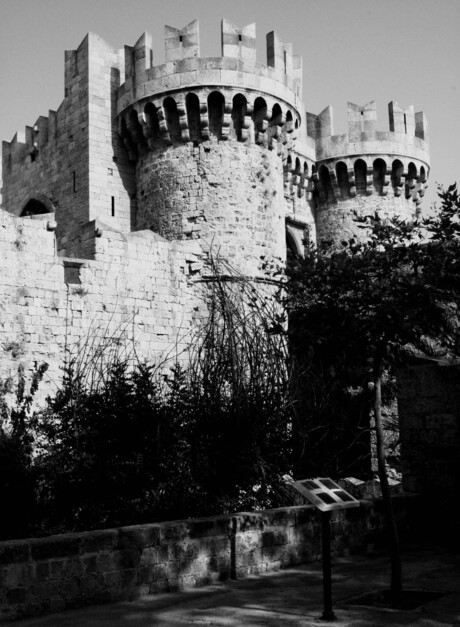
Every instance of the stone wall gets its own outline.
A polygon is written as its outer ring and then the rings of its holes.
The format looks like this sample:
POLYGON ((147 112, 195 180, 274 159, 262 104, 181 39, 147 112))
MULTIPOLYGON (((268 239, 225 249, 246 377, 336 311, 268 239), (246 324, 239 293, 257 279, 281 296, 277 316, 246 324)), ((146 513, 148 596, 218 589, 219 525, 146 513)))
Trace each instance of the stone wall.
POLYGON ((168 239, 200 239, 203 247, 212 249, 248 274, 255 274, 259 269, 261 256, 284 258, 286 249, 285 238, 285 211, 283 186, 282 163, 276 153, 250 143, 208 141, 198 146, 187 144, 159 152, 153 152, 140 161, 137 168, 138 207, 137 218, 137 228, 151 228, 168 239))
POLYGON ((19 364, 29 373, 35 363, 47 362, 50 366, 42 393, 56 391, 66 350, 77 352, 85 345, 95 348, 108 338, 121 338, 120 351, 135 352, 138 359, 157 363, 168 357, 175 359, 186 347, 195 324, 204 305, 200 297, 200 287, 192 282, 199 273, 200 258, 193 242, 169 242, 150 231, 140 231, 126 236, 101 223, 91 222, 81 234, 81 246, 93 259, 62 258, 57 256, 54 227, 51 221, 18 218, 0 210, 0 247, 2 251, 2 266, 0 270, 0 378, 16 377, 19 364))
POLYGON ((130 229, 134 169, 128 161, 114 122, 116 103, 115 94, 120 82, 120 53, 96 35, 89 33, 76 50, 66 51, 65 64, 65 97, 56 112, 50 111, 48 117, 40 116, 34 125, 26 127, 25 133, 17 134, 11 142, 3 142, 3 207, 12 214, 20 215, 29 200, 36 199, 50 205, 56 216, 58 248, 65 255, 75 257, 84 256, 79 244, 80 229, 90 221, 98 218, 113 222, 115 227, 127 234, 130 229))
MULTIPOLYGON (((0 542, 0 621, 62 610, 68 607, 143 597, 161 591, 173 591, 309 562, 321 558, 321 521, 319 512, 309 505, 252 513, 239 513, 231 516, 160 523, 55 536, 45 538, 0 542)), ((332 517, 332 552, 336 554, 365 550, 381 541, 383 526, 381 502, 362 501, 360 508, 335 512, 332 517)), ((406 498, 395 498, 396 510, 401 521, 405 520, 406 498)))

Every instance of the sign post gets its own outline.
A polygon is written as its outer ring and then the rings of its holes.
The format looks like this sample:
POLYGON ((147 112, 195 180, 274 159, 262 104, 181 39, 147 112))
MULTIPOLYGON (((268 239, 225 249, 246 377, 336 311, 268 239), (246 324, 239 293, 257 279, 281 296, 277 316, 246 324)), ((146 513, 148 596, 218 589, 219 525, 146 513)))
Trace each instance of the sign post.
POLYGON ((322 617, 323 620, 332 621, 336 619, 332 606, 331 549, 331 536, 330 525, 331 511, 355 507, 359 507, 360 502, 342 488, 335 482, 329 478, 316 478, 314 479, 306 479, 293 482, 293 486, 307 498, 315 507, 321 511, 322 529, 322 555, 323 577, 323 589, 324 607, 322 617))

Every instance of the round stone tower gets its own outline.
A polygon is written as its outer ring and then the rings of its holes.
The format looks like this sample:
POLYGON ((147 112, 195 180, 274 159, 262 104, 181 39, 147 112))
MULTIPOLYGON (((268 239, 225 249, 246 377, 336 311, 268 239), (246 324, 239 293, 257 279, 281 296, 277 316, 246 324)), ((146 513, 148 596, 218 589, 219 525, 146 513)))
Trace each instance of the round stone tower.
POLYGON ((117 106, 118 128, 131 160, 135 162, 136 210, 132 220, 134 230, 151 229, 168 239, 198 239, 202 245, 225 257, 246 273, 256 272, 261 256, 286 257, 286 195, 292 195, 293 163, 299 162, 296 190, 305 190, 315 157, 314 141, 304 142, 300 153, 295 151, 300 126, 305 127, 301 101, 301 58, 292 55, 291 45, 282 43, 274 32, 267 34, 267 65, 256 64, 255 24, 240 29, 226 20, 222 20, 222 57, 199 58, 198 21, 193 22, 181 30, 165 26, 166 63, 153 67, 150 35, 144 34, 133 47, 125 47, 125 80, 118 92, 117 106))
POLYGON ((405 220, 413 218, 423 197, 429 172, 428 134, 427 121, 422 111, 414 115, 413 107, 404 109, 395 102, 389 103, 389 131, 378 131, 376 125, 377 119, 375 102, 373 101, 362 107, 348 102, 348 133, 343 135, 333 135, 331 106, 318 115, 307 114, 308 135, 316 140, 316 172, 313 176, 316 194, 316 227, 318 240, 329 240, 338 245, 344 240, 362 235, 354 219, 355 215, 372 215, 376 212, 387 217, 397 216, 405 220))

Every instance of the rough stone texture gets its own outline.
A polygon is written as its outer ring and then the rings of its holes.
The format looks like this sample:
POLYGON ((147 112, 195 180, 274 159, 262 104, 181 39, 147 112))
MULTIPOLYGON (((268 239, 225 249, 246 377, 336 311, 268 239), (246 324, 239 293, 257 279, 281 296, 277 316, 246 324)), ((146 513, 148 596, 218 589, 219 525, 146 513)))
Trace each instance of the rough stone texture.
MULTIPOLYGON (((69 607, 143 597, 151 594, 195 587, 231 578, 241 578, 251 574, 274 570, 319 559, 321 555, 321 522, 319 512, 310 505, 251 513, 242 512, 231 516, 168 522, 55 536, 45 538, 0 542, 0 622, 8 620, 58 611, 69 607)), ((370 550, 382 541, 384 530, 381 502, 362 501, 360 508, 335 512, 332 517, 332 550, 335 555, 370 550)), ((401 528, 407 528, 407 516, 410 499, 399 497, 394 502, 401 528)))
POLYGON ((410 217, 420 202, 428 174, 427 122, 423 114, 390 103, 390 131, 378 131, 375 103, 348 106, 348 133, 334 136, 330 107, 318 115, 306 114, 302 100, 302 60, 272 31, 267 37, 267 65, 255 62, 255 25, 239 28, 224 19, 222 26, 222 57, 199 57, 199 24, 195 20, 182 29, 165 28, 166 63, 153 65, 151 36, 145 32, 134 45, 118 51, 90 32, 77 49, 65 52, 65 97, 60 107, 3 145, 3 206, 15 219, 2 212, 0 235, 5 261, 0 270, 1 317, 0 322, 0 377, 14 374, 20 361, 29 371, 34 362, 50 362, 50 375, 57 381, 64 348, 93 336, 96 328, 101 338, 130 325, 140 360, 179 353, 178 337, 186 338, 200 312, 202 299, 201 262, 211 247, 244 274, 258 275, 262 256, 284 260, 291 254, 303 254, 305 240, 328 237, 338 240, 355 232, 353 211, 373 210, 410 217))
POLYGON ((459 377, 460 367, 421 360, 398 373, 399 391, 398 400, 403 478, 404 489, 425 494, 426 509, 422 514, 424 520, 428 521, 444 535, 451 533, 456 539, 460 522, 457 500, 460 489, 460 385, 459 377))
POLYGON ((201 265, 195 242, 168 242, 151 231, 141 231, 125 235, 100 225, 88 231, 85 245, 93 250, 93 260, 79 260, 57 257, 55 253, 55 235, 46 229, 47 220, 22 219, 0 212, 0 245, 3 257, 0 278, 0 378, 15 377, 20 363, 28 373, 35 363, 46 362, 51 366, 46 378, 47 386, 41 388, 42 395, 55 390, 66 347, 72 351, 94 342, 94 346, 108 337, 121 337, 125 340, 120 348, 127 356, 135 347, 137 355, 158 363, 170 354, 173 346, 176 350, 174 357, 183 350, 190 338, 189 334, 203 306, 198 287, 193 282, 193 267, 201 265))
POLYGON ((373 194, 368 196, 358 195, 356 197, 343 199, 339 203, 331 201, 325 201, 320 204, 316 213, 316 231, 318 240, 332 240, 336 242, 347 241, 356 236, 356 224, 353 219, 355 215, 362 217, 371 216, 377 213, 384 217, 392 218, 396 217, 407 220, 413 218, 415 213, 415 205, 411 207, 407 202, 405 198, 390 196, 385 197, 373 194))
POLYGON ((285 226, 282 164, 276 155, 257 146, 215 141, 195 147, 191 144, 169 149, 160 154, 152 153, 151 159, 144 159, 138 167, 137 174, 138 187, 142 190, 138 205, 136 228, 151 228, 168 239, 198 239, 225 259, 238 259, 238 267, 248 274, 256 274, 262 255, 283 258, 285 254, 285 226))

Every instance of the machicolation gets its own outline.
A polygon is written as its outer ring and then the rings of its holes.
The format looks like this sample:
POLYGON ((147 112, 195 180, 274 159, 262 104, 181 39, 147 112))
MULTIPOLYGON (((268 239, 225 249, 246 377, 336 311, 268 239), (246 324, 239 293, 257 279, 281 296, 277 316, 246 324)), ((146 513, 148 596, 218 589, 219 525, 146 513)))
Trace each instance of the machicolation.
POLYGON ((389 106, 389 131, 378 130, 375 102, 360 106, 348 103, 348 133, 334 136, 330 106, 318 115, 306 113, 302 100, 302 60, 273 31, 267 35, 267 64, 257 63, 255 24, 241 28, 222 20, 222 57, 200 57, 198 20, 181 29, 165 27, 165 63, 155 66, 150 35, 145 32, 134 45, 117 51, 95 34, 88 34, 77 50, 65 52, 65 96, 61 106, 3 145, 3 206, 0 233, 5 260, 0 276, 3 313, 0 323, 1 376, 13 375, 19 363, 30 369, 35 361, 48 361, 53 379, 60 375, 56 359, 68 345, 82 340, 91 329, 103 335, 117 328, 130 328, 140 357, 152 359, 180 352, 203 308, 200 281, 207 252, 212 247, 248 276, 257 275, 261 256, 285 259, 289 253, 301 255, 305 239, 325 238, 339 241, 355 233, 353 213, 374 211, 408 218, 416 212, 423 196, 429 171, 426 116, 392 102, 389 106), (11 351, 12 342, 22 346, 21 351, 11 351))

